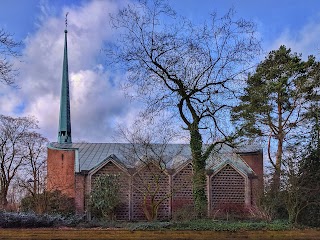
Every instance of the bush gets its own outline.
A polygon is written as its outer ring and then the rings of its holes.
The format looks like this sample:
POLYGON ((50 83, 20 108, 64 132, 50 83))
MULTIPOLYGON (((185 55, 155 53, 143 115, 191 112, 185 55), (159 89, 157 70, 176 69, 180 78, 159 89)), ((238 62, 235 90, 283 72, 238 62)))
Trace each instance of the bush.
POLYGON ((186 221, 195 220, 197 217, 197 215, 195 211, 193 206, 187 205, 185 206, 184 206, 175 210, 172 215, 172 220, 177 221, 186 221))
POLYGON ((63 220, 60 216, 38 215, 31 213, 22 213, 4 212, 0 212, 0 227, 5 228, 32 228, 47 227, 51 227, 57 225, 61 225, 63 224, 63 220))
POLYGON ((41 194, 39 194, 35 196, 28 196, 22 199, 21 202, 21 210, 24 212, 31 212, 29 211, 35 212, 39 214, 47 213, 50 214, 57 214, 70 215, 74 214, 75 210, 75 208, 74 199, 67 196, 61 193, 61 191, 54 191, 52 192, 45 192, 41 194))
POLYGON ((193 201, 189 201, 182 198, 183 199, 175 199, 175 201, 173 201, 172 208, 173 212, 172 215, 172 219, 175 221, 180 221, 193 220, 197 218, 197 214, 196 213, 193 205, 193 201))
POLYGON ((251 215, 250 213, 250 209, 247 208, 244 204, 240 203, 225 202, 223 203, 218 204, 217 209, 213 210, 212 214, 215 219, 223 219, 228 221, 231 220, 238 220, 249 219, 247 218, 251 215))
POLYGON ((298 218, 298 222, 301 224, 308 226, 315 227, 320 227, 320 206, 318 205, 310 205, 303 209, 298 218))
POLYGON ((105 174, 107 175, 100 175, 94 182, 94 187, 91 193, 91 197, 90 202, 92 209, 92 213, 97 217, 101 217, 107 219, 114 219, 115 215, 115 211, 120 202, 119 191, 120 187, 119 180, 119 175, 105 174))
POLYGON ((77 225, 84 220, 83 216, 70 216, 68 217, 60 215, 49 215, 47 214, 41 215, 29 212, 30 213, 24 213, 4 212, 0 212, 0 228, 32 228, 53 227, 57 227, 64 226, 73 227, 77 225))

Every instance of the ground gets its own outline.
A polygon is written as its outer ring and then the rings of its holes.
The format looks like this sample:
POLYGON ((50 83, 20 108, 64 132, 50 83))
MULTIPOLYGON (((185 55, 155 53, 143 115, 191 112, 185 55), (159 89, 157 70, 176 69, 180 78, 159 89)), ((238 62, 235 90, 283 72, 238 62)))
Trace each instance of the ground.
POLYGON ((168 239, 173 240, 177 239, 182 240, 209 240, 216 239, 223 240, 232 239, 277 240, 320 240, 320 230, 302 230, 280 231, 249 231, 227 232, 199 231, 174 231, 170 230, 156 231, 134 231, 126 230, 104 229, 79 229, 58 228, 54 229, 0 229, 0 239, 16 239, 27 240, 35 239, 50 240, 59 240, 66 239, 70 240, 99 239, 135 240, 147 239, 150 240, 163 240, 168 239))

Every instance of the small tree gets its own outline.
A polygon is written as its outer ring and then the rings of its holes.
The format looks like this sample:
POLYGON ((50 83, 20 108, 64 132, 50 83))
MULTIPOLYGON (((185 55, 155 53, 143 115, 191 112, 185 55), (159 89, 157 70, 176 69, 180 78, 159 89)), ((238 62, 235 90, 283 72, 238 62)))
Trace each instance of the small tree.
POLYGON ((123 150, 123 156, 134 166, 141 167, 142 171, 137 171, 133 177, 133 189, 142 197, 141 206, 145 216, 148 221, 153 221, 157 219, 160 206, 171 197, 175 190, 169 184, 167 173, 168 167, 167 168, 168 162, 181 152, 181 148, 172 149, 171 152, 168 148, 168 144, 174 140, 179 138, 179 134, 175 130, 170 120, 170 119, 145 115, 143 117, 139 118, 127 129, 123 128, 119 128, 119 135, 129 144, 123 150))
POLYGON ((33 118, 23 117, 17 117, 17 118, 1 115, 0 116, 0 197, 1 205, 4 209, 6 207, 8 202, 7 197, 8 191, 11 183, 13 179, 16 175, 19 169, 24 163, 27 156, 26 143, 28 140, 31 132, 38 127, 36 122, 33 118))
POLYGON ((46 175, 46 156, 47 146, 48 140, 39 134, 40 133, 32 132, 28 134, 28 135, 24 144, 25 146, 25 159, 24 168, 20 172, 20 176, 24 176, 19 178, 19 186, 23 189, 27 191, 27 195, 31 196, 33 199, 35 209, 32 209, 37 213, 42 213, 42 208, 40 203, 41 199, 40 193, 41 195, 45 189, 46 175))
POLYGON ((91 192, 91 196, 90 201, 93 211, 97 212, 104 218, 108 218, 113 220, 115 216, 115 212, 116 208, 120 202, 119 195, 118 193, 120 188, 119 181, 119 175, 105 174, 107 175, 101 175, 96 178, 93 184, 93 188, 91 192))
POLYGON ((282 193, 282 200, 284 204, 288 214, 288 218, 290 223, 297 223, 297 218, 301 210, 306 207, 306 203, 305 199, 309 197, 305 195, 305 190, 302 186, 301 181, 299 170, 299 157, 297 154, 293 154, 293 156, 285 159, 284 164, 282 184, 283 188, 282 193))

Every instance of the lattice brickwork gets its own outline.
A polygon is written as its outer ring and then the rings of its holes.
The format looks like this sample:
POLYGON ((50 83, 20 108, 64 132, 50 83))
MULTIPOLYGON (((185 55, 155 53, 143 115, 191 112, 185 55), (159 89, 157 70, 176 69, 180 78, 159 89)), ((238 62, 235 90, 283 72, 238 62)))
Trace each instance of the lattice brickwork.
POLYGON ((133 176, 132 201, 132 220, 145 220, 146 218, 143 209, 143 200, 144 194, 148 192, 149 190, 152 194, 147 194, 148 198, 148 202, 150 202, 150 196, 155 192, 158 187, 157 195, 156 193, 155 196, 156 201, 165 198, 165 199, 160 205, 158 211, 158 219, 166 219, 170 217, 169 210, 169 204, 170 192, 169 177, 157 167, 153 164, 150 163, 143 168, 137 173, 133 176))
POLYGON ((192 181, 193 171, 191 162, 180 171, 173 176, 172 181, 173 189, 172 206, 172 210, 173 212, 185 206, 193 206, 193 200, 192 181))
POLYGON ((211 181, 212 187, 212 200, 211 205, 213 209, 219 208, 224 204, 245 204, 245 181, 243 177, 235 170, 229 165, 228 165, 219 172, 214 176, 213 176, 211 181))
POLYGON ((129 207, 130 181, 130 177, 126 174, 118 167, 113 163, 112 162, 108 162, 107 164, 96 173, 92 176, 92 185, 94 185, 95 180, 99 175, 110 174, 114 174, 119 175, 120 187, 119 193, 120 195, 120 200, 121 202, 119 206, 117 207, 116 212, 116 219, 121 220, 129 220, 129 207))

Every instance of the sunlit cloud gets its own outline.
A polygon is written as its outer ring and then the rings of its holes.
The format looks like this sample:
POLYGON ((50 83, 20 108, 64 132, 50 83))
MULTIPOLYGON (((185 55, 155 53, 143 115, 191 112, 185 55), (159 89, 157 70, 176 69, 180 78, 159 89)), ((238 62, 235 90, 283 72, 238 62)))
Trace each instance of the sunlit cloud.
POLYGON ((319 21, 314 21, 310 22, 303 27, 299 30, 295 29, 295 31, 288 29, 284 30, 280 36, 274 41, 269 50, 277 49, 282 45, 284 45, 291 49, 293 52, 302 53, 303 57, 306 58, 310 55, 316 55, 319 59, 320 49, 320 45, 319 41, 320 37, 320 18, 319 21))

